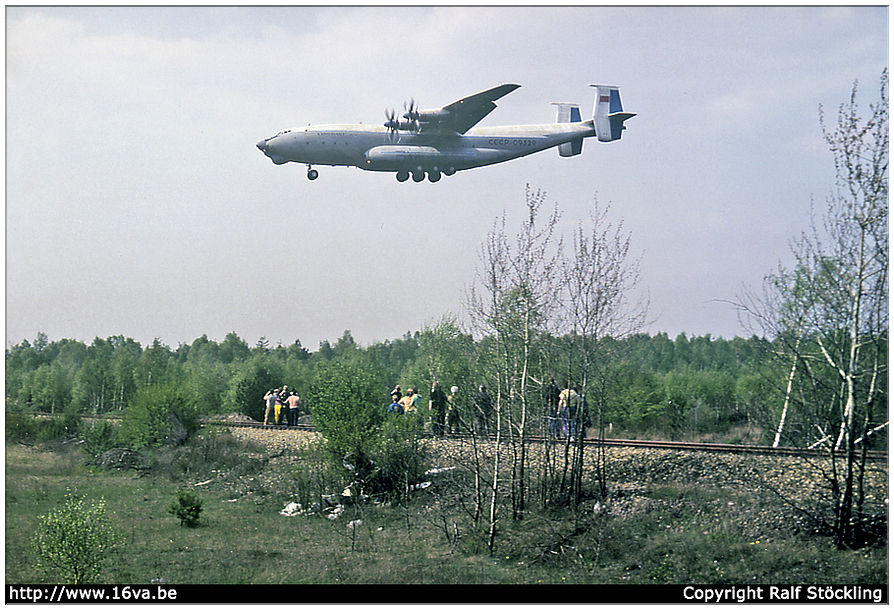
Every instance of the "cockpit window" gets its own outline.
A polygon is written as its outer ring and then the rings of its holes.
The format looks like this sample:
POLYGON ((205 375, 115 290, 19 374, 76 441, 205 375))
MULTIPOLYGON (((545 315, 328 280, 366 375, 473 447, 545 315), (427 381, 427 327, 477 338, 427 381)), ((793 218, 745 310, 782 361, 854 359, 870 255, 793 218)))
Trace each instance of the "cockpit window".
POLYGON ((291 132, 291 128, 286 130, 282 131, 273 136, 268 137, 263 141, 268 142, 276 138, 282 136, 291 132))

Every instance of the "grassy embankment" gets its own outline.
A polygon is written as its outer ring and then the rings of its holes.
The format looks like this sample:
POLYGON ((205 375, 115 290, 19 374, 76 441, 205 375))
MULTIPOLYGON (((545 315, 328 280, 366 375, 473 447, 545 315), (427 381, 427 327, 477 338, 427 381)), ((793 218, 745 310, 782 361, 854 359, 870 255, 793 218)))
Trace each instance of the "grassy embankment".
POLYGON ((467 514, 454 503, 423 493, 407 506, 349 505, 338 519, 310 516, 283 517, 278 512, 291 500, 306 505, 320 494, 338 492, 342 488, 321 465, 320 452, 312 447, 286 452, 242 444, 228 434, 202 434, 183 447, 156 450, 147 471, 104 471, 88 466, 89 456, 73 444, 47 443, 30 446, 6 441, 6 583, 57 583, 56 574, 34 567, 36 559, 29 544, 39 516, 59 506, 68 488, 89 499, 105 498, 108 516, 124 535, 124 546, 113 553, 100 581, 107 583, 148 583, 154 579, 173 584, 208 583, 373 583, 418 584, 441 583, 484 584, 580 583, 625 584, 691 583, 718 584, 886 584, 889 578, 886 548, 837 552, 829 539, 801 532, 758 537, 730 516, 725 507, 750 501, 739 492, 708 487, 669 483, 644 485, 637 492, 650 510, 617 514, 582 511, 533 511, 522 522, 501 521, 495 553, 487 554, 483 534, 475 531, 467 514), (184 528, 167 510, 179 487, 191 486, 204 502, 199 528, 184 528))

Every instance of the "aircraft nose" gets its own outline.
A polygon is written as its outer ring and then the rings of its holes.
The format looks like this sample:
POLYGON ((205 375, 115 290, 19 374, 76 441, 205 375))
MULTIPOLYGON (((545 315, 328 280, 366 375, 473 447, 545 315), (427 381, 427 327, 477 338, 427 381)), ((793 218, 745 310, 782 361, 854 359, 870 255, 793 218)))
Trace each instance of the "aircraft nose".
POLYGON ((256 145, 259 150, 266 153, 267 149, 267 144, 266 140, 260 140, 256 145))

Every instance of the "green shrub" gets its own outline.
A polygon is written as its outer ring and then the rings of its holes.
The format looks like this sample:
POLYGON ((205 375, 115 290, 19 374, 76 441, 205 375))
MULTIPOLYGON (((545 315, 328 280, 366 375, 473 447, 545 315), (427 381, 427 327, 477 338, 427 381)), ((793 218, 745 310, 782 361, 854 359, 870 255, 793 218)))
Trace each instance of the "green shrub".
POLYGON ((235 438, 229 429, 221 427, 210 427, 197 434, 187 446, 189 459, 198 467, 205 467, 209 469, 224 469, 239 466, 244 460, 243 453, 246 449, 246 445, 235 438))
POLYGON ((11 412, 7 411, 5 414, 5 437, 7 441, 19 442, 32 441, 37 438, 40 425, 36 418, 32 415, 20 412, 11 412))
POLYGON ((193 491, 184 488, 178 490, 176 499, 168 508, 168 512, 180 519, 181 525, 191 528, 197 527, 202 509, 202 501, 193 491))
POLYGON ((399 499, 405 496, 409 486, 419 481, 426 468, 426 461, 418 437, 421 430, 416 417, 385 417, 387 407, 383 388, 387 387, 376 375, 373 367, 358 360, 340 360, 319 365, 311 394, 312 413, 315 427, 324 436, 333 469, 349 481, 358 485, 364 493, 387 499, 399 499))
POLYGON ((76 435, 80 424, 80 415, 73 410, 66 410, 63 414, 46 417, 34 418, 33 421, 32 439, 44 442, 76 435))
POLYGON ((38 517, 38 528, 32 539, 32 545, 39 558, 38 567, 49 567, 55 569, 64 581, 76 584, 93 582, 99 574, 108 551, 122 541, 120 535, 114 531, 105 516, 105 501, 89 502, 68 492, 63 508, 38 517))
POLYGON ((346 455, 369 456, 376 453, 382 440, 380 430, 386 410, 384 384, 380 382, 370 368, 358 362, 333 361, 318 365, 311 395, 312 414, 315 428, 325 437, 330 454, 335 464, 341 464, 346 455))
POLYGON ((174 481, 195 476, 207 477, 215 471, 221 472, 227 470, 239 471, 240 475, 251 474, 264 466, 260 460, 245 460, 246 443, 238 440, 225 428, 208 427, 193 436, 181 446, 153 452, 158 460, 154 469, 155 474, 166 474, 174 481))
POLYGON ((196 411, 194 394, 181 384, 174 383, 145 387, 137 393, 131 405, 125 410, 119 431, 121 441, 133 449, 140 449, 162 445, 178 425, 182 426, 188 436, 199 428, 198 416, 196 411))
POLYGON ((83 443, 84 450, 90 455, 95 457, 117 446, 118 441, 117 426, 111 422, 99 420, 88 423, 82 423, 80 427, 79 435, 83 443))
POLYGON ((245 364, 238 373, 230 382, 231 386, 228 392, 228 402, 232 404, 237 411, 257 421, 263 421, 266 407, 263 397, 269 389, 281 386, 284 373, 282 368, 275 360, 267 359, 260 360, 254 359, 250 362, 245 364))
POLYGON ((414 417, 391 416, 385 421, 382 432, 383 444, 373 460, 376 466, 365 482, 365 490, 370 494, 399 501, 405 498, 412 486, 422 481, 424 473, 428 468, 429 462, 427 454, 419 441, 417 421, 414 417))

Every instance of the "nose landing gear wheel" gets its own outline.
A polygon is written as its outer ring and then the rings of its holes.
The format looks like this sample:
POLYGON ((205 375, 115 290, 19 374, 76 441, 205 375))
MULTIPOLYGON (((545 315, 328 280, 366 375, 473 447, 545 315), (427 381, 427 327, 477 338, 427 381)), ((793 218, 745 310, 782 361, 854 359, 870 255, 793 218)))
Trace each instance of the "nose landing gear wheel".
POLYGON ((312 181, 317 179, 319 175, 318 171, 312 169, 312 167, 308 165, 307 172, 307 178, 312 181))

